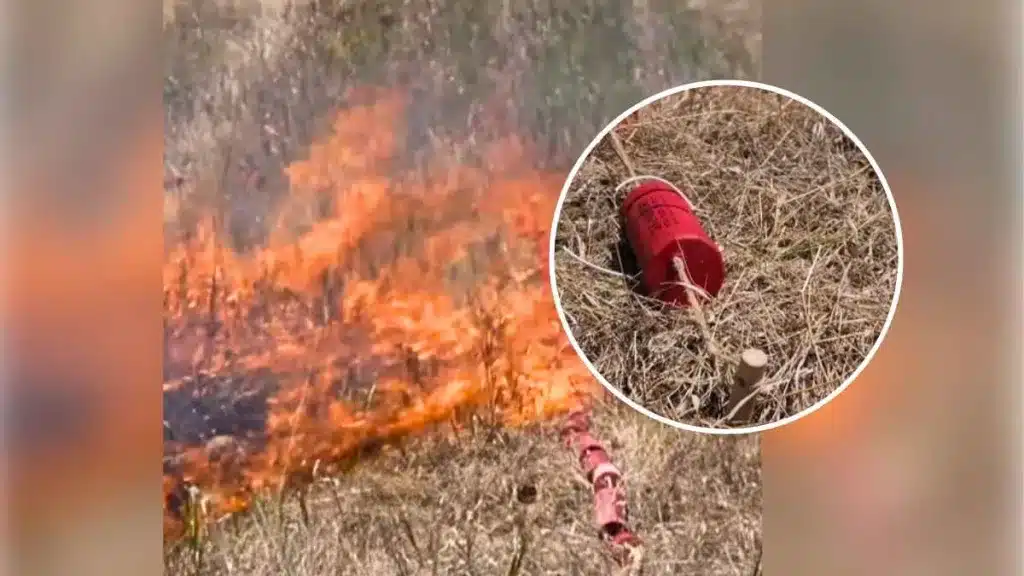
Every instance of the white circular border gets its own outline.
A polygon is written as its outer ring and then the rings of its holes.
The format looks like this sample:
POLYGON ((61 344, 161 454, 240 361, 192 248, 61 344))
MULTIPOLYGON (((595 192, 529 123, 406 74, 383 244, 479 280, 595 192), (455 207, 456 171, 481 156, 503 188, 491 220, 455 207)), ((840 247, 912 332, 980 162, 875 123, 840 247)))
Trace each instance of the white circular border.
POLYGON ((758 82, 739 80, 710 80, 686 84, 662 91, 639 102, 622 113, 604 128, 598 134, 583 151, 567 177, 554 212, 549 243, 549 280, 558 316, 573 348, 591 373, 601 384, 620 400, 647 417, 678 429, 715 435, 734 435, 760 433, 780 427, 813 413, 831 401, 846 389, 868 365, 887 336, 896 311, 901 292, 904 272, 904 250, 902 228, 896 204, 889 185, 877 162, 860 139, 836 117, 815 103, 799 95, 778 87, 758 82), (890 309, 877 340, 860 364, 840 386, 814 405, 796 414, 771 423, 743 428, 706 428, 682 423, 657 414, 636 403, 605 379, 589 360, 578 344, 567 322, 557 289, 555 269, 555 242, 558 223, 565 198, 578 172, 595 147, 616 127, 633 113, 656 101, 675 94, 689 90, 716 86, 735 86, 759 89, 775 93, 799 102, 811 108, 840 128, 845 135, 853 141, 868 160, 878 177, 885 192, 896 229, 898 262, 896 284, 890 309))

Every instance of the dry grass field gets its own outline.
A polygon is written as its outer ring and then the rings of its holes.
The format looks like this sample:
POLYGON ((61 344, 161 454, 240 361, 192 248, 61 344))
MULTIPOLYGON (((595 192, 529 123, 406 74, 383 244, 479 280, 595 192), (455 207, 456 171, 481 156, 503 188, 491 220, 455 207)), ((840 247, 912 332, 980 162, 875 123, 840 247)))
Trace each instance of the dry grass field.
POLYGON ((716 299, 702 303, 706 332, 690 311, 669 308, 639 294, 638 266, 623 233, 618 210, 628 189, 615 189, 631 175, 607 137, 587 158, 568 190, 557 225, 554 273, 567 324, 585 355, 607 381, 641 405, 666 418, 703 427, 731 427, 726 412, 731 378, 739 354, 748 347, 766 351, 770 362, 749 424, 768 424, 796 414, 818 403, 841 385, 863 361, 879 337, 893 301, 899 261, 896 222, 879 178, 857 146, 826 118, 800 103, 757 88, 729 86, 688 90, 653 103, 615 130, 637 173, 659 176, 679 185, 693 202, 706 231, 722 248, 726 265, 726 281, 716 299))
POLYGON ((550 218, 569 164, 592 132, 647 91, 698 78, 756 74, 755 23, 737 2, 710 7, 540 0, 521 4, 431 0, 412 12, 403 2, 210 2, 197 0, 165 3, 165 277, 164 448, 166 573, 178 575, 289 574, 603 574, 617 569, 595 530, 593 496, 557 433, 562 417, 589 396, 597 434, 623 472, 632 528, 645 543, 643 574, 746 575, 757 571, 760 546, 760 466, 758 438, 728 439, 682 434, 608 400, 573 353, 558 323, 542 262, 550 218))
MULTIPOLYGON (((319 481, 306 494, 306 516, 296 495, 259 502, 248 515, 213 526, 198 549, 182 541, 168 549, 167 574, 253 575, 376 574, 565 574, 584 575, 618 573, 616 566, 595 534, 588 486, 574 472, 573 460, 552 431, 543 428, 523 431, 500 431, 471 438, 426 437, 363 462, 346 475, 319 481)), ((652 421, 619 404, 597 411, 597 430, 626 476, 633 527, 645 541, 643 575, 753 576, 758 566, 761 534, 761 490, 759 444, 757 437, 728 438, 682 433, 652 421)))

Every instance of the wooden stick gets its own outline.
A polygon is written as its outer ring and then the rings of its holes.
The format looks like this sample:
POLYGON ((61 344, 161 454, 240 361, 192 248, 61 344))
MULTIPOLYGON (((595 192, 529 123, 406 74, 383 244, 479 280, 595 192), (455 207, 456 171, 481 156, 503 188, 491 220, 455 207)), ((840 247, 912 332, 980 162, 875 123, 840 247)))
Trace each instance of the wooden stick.
MULTIPOLYGON (((748 349, 743 352, 736 372, 726 413, 732 423, 739 424, 748 422, 753 411, 755 386, 762 379, 767 363, 767 356, 763 351, 756 349, 748 349)), ((700 303, 700 298, 687 273, 684 262, 680 256, 673 259, 673 266, 687 293, 691 306, 691 314, 696 321, 711 355, 721 358, 725 356, 714 341, 700 303)))
POLYGON ((722 353, 713 338, 711 331, 704 314, 700 299, 701 295, 696 292, 701 288, 696 287, 688 274, 685 263, 681 256, 675 256, 672 261, 673 267, 677 274, 678 280, 683 286, 686 292, 690 305, 690 310, 691 315, 696 322, 706 345, 712 356, 721 357, 722 353))
POLYGON ((727 409, 727 413, 732 415, 731 419, 732 423, 744 423, 750 420, 754 405, 754 400, 753 396, 756 391, 756 386, 763 376, 767 365, 767 356, 763 351, 756 349, 748 349, 742 353, 739 364, 735 373, 730 399, 727 409))

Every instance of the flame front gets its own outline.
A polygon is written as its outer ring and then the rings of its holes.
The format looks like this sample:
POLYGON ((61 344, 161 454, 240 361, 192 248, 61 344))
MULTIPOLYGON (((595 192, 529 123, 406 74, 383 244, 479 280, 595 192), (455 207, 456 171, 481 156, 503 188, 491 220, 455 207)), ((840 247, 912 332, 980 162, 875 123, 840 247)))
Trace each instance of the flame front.
POLYGON ((176 461, 165 473, 165 515, 172 533, 181 528, 174 499, 186 482, 199 488, 209 499, 214 516, 245 510, 253 492, 279 489, 312 476, 314 470, 337 474, 366 448, 442 427, 458 428, 475 419, 509 427, 539 422, 570 410, 600 390, 569 346, 556 315, 545 271, 548 228, 563 176, 532 169, 527 145, 511 137, 483 152, 484 168, 442 159, 404 175, 395 167, 403 128, 395 124, 406 104, 400 95, 378 91, 371 104, 348 109, 338 116, 331 136, 311 146, 307 159, 288 167, 290 189, 266 246, 243 254, 233 252, 210 223, 169 251, 163 268, 168 375, 164 395, 187 389, 194 398, 224 387, 239 402, 270 392, 257 431, 216 430, 212 433, 246 441, 227 458, 208 443, 168 441, 165 449, 176 461))

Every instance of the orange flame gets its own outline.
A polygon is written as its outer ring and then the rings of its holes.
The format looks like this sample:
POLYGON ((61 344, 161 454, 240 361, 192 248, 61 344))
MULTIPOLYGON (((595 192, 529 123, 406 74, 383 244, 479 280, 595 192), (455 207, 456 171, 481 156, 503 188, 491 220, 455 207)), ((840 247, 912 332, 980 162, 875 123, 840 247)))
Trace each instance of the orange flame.
POLYGON ((173 500, 183 481, 195 484, 210 500, 215 516, 245 509, 253 491, 279 489, 318 470, 339 471, 365 448, 443 426, 461 427, 474 418, 506 426, 523 426, 576 409, 585 396, 600 391, 570 348, 560 328, 545 275, 548 225, 563 177, 531 169, 529 147, 517 139, 502 140, 483 152, 486 169, 438 159, 424 171, 394 177, 402 127, 395 125, 405 103, 399 94, 378 92, 372 104, 350 108, 337 116, 332 136, 311 146, 308 158, 289 167, 290 192, 268 246, 248 254, 233 253, 210 224, 169 251, 163 271, 169 365, 188 375, 164 382, 165 394, 192 385, 194 397, 228 381, 232 396, 254 394, 271 373, 274 389, 258 440, 234 459, 213 453, 209 446, 167 446, 179 456, 177 466, 165 479, 168 525, 176 526, 173 500), (330 199, 331 216, 313 221, 312 207, 330 199), (290 228, 305 224, 307 230, 295 236, 290 228))

